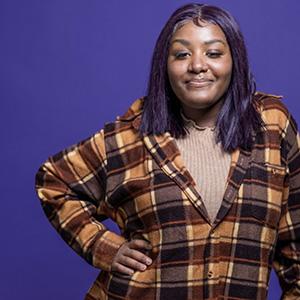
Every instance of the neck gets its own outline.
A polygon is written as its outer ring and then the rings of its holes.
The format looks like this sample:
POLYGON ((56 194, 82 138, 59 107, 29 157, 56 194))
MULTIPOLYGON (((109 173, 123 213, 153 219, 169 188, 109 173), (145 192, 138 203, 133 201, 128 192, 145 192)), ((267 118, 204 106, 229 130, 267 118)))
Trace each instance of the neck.
POLYGON ((185 117, 194 121, 198 126, 203 127, 215 127, 218 115, 218 114, 222 106, 223 102, 221 99, 220 101, 218 101, 213 105, 209 107, 203 108, 191 108, 184 105, 182 105, 182 111, 185 117))

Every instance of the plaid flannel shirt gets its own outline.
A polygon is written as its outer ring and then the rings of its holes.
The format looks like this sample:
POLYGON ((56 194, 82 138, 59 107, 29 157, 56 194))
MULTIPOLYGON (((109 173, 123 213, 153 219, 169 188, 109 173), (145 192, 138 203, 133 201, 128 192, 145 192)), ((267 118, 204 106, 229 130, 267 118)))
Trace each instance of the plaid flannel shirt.
POLYGON ((36 179, 37 192, 47 217, 65 241, 90 264, 102 270, 86 296, 87 300, 112 299, 175 300, 198 299, 266 299, 271 268, 275 268, 283 291, 282 299, 300 299, 300 141, 296 123, 278 97, 257 92, 255 99, 265 124, 253 137, 255 142, 251 151, 237 149, 231 155, 231 164, 223 200, 215 221, 211 223, 196 184, 185 166, 175 142, 170 134, 140 136, 138 130, 141 119, 143 99, 136 100, 126 114, 87 139, 49 158, 39 169, 36 179), (139 237, 150 242, 153 248, 150 255, 154 263, 142 272, 137 271, 131 276, 111 272, 111 262, 122 243, 139 237), (121 236, 109 230, 100 222, 107 218, 112 219, 120 228, 121 236))

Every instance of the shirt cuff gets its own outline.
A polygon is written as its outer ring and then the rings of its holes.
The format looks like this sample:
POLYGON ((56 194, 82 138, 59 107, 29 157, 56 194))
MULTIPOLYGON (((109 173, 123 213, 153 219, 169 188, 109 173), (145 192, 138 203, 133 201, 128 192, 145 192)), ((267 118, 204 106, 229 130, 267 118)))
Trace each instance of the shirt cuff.
POLYGON ((111 265, 113 260, 115 256, 122 244, 126 242, 125 238, 111 231, 107 230, 95 243, 93 246, 93 266, 109 272, 111 271, 111 265))

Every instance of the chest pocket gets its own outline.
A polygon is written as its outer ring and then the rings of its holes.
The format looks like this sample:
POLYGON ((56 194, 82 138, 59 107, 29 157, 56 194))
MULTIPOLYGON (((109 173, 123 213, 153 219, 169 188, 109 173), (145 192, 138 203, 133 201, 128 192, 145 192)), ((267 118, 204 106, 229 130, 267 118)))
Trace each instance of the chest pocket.
POLYGON ((272 228, 276 228, 278 224, 280 218, 281 212, 281 208, 284 185, 284 180, 286 173, 286 168, 280 165, 267 163, 252 163, 251 174, 251 206, 250 210, 251 216, 267 226, 272 228))

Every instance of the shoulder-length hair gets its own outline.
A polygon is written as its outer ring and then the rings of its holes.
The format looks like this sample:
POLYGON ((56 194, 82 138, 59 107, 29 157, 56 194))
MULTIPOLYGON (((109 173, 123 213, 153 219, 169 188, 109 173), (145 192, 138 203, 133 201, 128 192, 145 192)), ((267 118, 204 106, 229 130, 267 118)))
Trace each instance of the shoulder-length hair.
POLYGON ((224 150, 230 152, 239 147, 247 150, 251 149, 253 142, 252 132, 257 130, 261 124, 261 118, 259 112, 255 109, 253 97, 256 88, 254 79, 249 68, 248 57, 244 39, 237 23, 231 15, 224 10, 214 6, 203 4, 187 4, 176 10, 171 16, 163 28, 157 40, 153 54, 147 92, 144 102, 142 118, 140 129, 140 134, 162 134, 168 131, 174 138, 183 137, 187 134, 182 117, 180 113, 180 103, 173 91, 170 85, 167 70, 167 62, 169 49, 172 36, 176 30, 192 19, 195 24, 200 26, 199 21, 208 22, 219 26, 225 34, 230 49, 233 62, 231 80, 228 89, 224 95, 224 99, 222 107, 219 112, 216 123, 217 136, 216 141, 221 143, 224 150))

